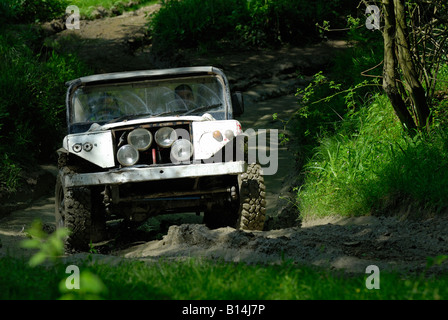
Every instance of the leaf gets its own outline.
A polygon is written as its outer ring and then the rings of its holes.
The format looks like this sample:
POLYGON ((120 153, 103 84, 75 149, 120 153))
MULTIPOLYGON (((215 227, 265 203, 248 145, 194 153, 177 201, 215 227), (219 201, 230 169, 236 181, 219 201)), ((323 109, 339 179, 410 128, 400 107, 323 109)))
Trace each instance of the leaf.
POLYGON ((442 264, 444 261, 448 260, 448 255, 438 255, 440 256, 432 257, 428 257, 427 260, 427 268, 434 266, 438 266, 442 264))
POLYGON ((42 222, 39 220, 34 220, 30 228, 26 230, 26 231, 31 237, 39 239, 44 239, 48 236, 47 235, 43 230, 42 226, 42 222))
POLYGON ((21 247, 27 249, 36 249, 40 247, 41 245, 41 241, 37 239, 26 239, 21 242, 21 247))
POLYGON ((37 266, 37 265, 41 264, 45 261, 46 257, 46 254, 43 252, 39 252, 34 255, 34 256, 30 258, 29 263, 30 266, 33 267, 37 266))
POLYGON ((100 294, 104 293, 108 290, 104 284, 98 276, 87 270, 81 272, 80 279, 80 289, 83 293, 100 294))

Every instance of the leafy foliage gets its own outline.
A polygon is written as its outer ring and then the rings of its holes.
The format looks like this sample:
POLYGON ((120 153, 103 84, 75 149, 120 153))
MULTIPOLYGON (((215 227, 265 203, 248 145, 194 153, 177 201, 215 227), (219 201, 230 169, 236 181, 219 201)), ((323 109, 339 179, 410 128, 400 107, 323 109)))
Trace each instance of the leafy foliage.
POLYGON ((108 289, 98 275, 92 273, 89 269, 85 269, 80 273, 79 278, 79 289, 68 289, 66 283, 67 279, 63 279, 59 284, 59 290, 63 295, 58 299, 63 300, 99 300, 103 298, 108 293, 108 289))
POLYGON ((47 21, 64 15, 65 9, 69 3, 67 0, 9 0, 0 2, 0 23, 3 19, 3 22, 24 23, 44 21, 47 21))
POLYGON ((39 35, 30 27, 24 27, 18 31, 6 30, 0 34, 0 84, 1 89, 0 96, 0 151, 3 156, 0 160, 3 165, 0 171, 3 188, 12 191, 18 187, 18 173, 21 167, 32 165, 35 160, 47 160, 51 158, 62 136, 62 130, 65 126, 65 82, 72 79, 90 72, 74 55, 60 55, 52 51, 46 53, 43 47, 37 45, 39 41, 39 35))
POLYGON ((230 43, 234 46, 275 46, 283 43, 300 44, 311 41, 315 41, 319 34, 315 24, 325 19, 334 19, 336 26, 339 22, 340 13, 335 12, 337 8, 351 13, 353 6, 346 5, 351 2, 347 0, 328 1, 284 0, 275 1, 271 0, 212 0, 208 1, 194 0, 174 0, 172 1, 162 1, 162 8, 149 19, 149 30, 156 50, 169 51, 185 48, 226 46, 230 43))
MULTIPOLYGON (((296 90, 300 106, 290 119, 281 119, 288 128, 293 130, 301 147, 300 154, 303 165, 302 184, 296 187, 298 207, 302 216, 384 214, 403 213, 403 206, 417 215, 431 214, 442 211, 448 207, 448 198, 443 194, 448 186, 447 137, 448 132, 445 95, 447 91, 446 78, 446 66, 438 66, 438 81, 435 87, 439 97, 433 104, 432 112, 435 120, 427 132, 409 136, 396 116, 393 108, 381 90, 383 48, 381 34, 372 32, 363 27, 361 19, 349 16, 348 23, 351 49, 336 57, 330 71, 316 73, 307 86, 296 90)), ((320 30, 329 30, 329 23, 324 23, 320 30)))
MULTIPOLYGON (((26 231, 28 238, 21 242, 21 246, 26 249, 37 250, 27 263, 30 267, 35 268, 49 260, 50 262, 59 264, 64 253, 64 239, 68 236, 70 231, 66 228, 57 228, 52 234, 48 234, 43 230, 43 226, 41 220, 35 220, 30 227, 26 231)), ((75 288, 68 288, 67 281, 76 280, 69 278, 65 278, 59 282, 59 292, 63 295, 58 299, 65 300, 97 300, 102 298, 107 292, 107 288, 98 276, 93 273, 87 268, 83 268, 82 272, 76 275, 79 286, 75 288)))
POLYGON ((163 51, 168 51, 178 48, 192 48, 202 44, 207 44, 213 40, 225 38, 229 37, 235 25, 241 21, 247 15, 247 11, 244 0, 224 0, 202 1, 201 0, 169 1, 163 0, 161 9, 151 17, 149 27, 154 43, 157 49, 163 51))
POLYGON ((81 19, 91 19, 95 18, 93 14, 97 8, 101 8, 108 11, 107 16, 113 16, 123 14, 124 10, 125 11, 135 10, 143 6, 154 4, 160 2, 157 0, 131 0, 133 1, 125 0, 70 0, 70 5, 75 5, 79 8, 80 12, 81 19))
POLYGON ((57 229, 53 234, 49 235, 43 231, 42 226, 42 222, 39 220, 35 220, 30 228, 26 231, 30 238, 22 241, 22 247, 28 249, 39 249, 32 257, 29 262, 30 267, 34 267, 43 263, 48 259, 51 261, 54 261, 64 253, 64 244, 63 240, 69 233, 68 229, 62 228, 57 229))

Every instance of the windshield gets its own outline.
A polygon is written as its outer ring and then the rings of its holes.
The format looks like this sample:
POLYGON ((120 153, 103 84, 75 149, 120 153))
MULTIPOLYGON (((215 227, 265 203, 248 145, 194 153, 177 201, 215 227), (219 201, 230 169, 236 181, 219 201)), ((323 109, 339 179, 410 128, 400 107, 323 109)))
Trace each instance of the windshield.
POLYGON ((225 120, 225 101, 224 86, 217 76, 200 76, 195 77, 155 80, 148 80, 129 83, 88 86, 82 86, 75 90, 71 100, 70 124, 86 125, 93 123, 106 123, 134 119, 144 116, 201 115, 209 112, 216 120, 225 120))

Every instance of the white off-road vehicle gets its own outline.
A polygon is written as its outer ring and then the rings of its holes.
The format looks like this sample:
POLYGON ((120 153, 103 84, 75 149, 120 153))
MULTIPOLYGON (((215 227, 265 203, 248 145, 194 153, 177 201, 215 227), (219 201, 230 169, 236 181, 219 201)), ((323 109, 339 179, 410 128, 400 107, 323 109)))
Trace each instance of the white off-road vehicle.
POLYGON ((213 67, 192 67, 185 68, 113 73, 87 76, 69 82, 66 98, 68 134, 58 152, 59 173, 56 184, 55 211, 57 227, 67 227, 71 232, 66 242, 68 248, 76 250, 88 250, 89 244, 105 239, 107 221, 121 219, 129 221, 145 221, 149 216, 167 213, 192 212, 204 213, 204 223, 211 228, 227 226, 251 230, 262 230, 266 213, 265 188, 260 165, 248 162, 242 125, 232 117, 243 112, 244 106, 241 93, 231 94, 226 76, 221 70, 213 67))

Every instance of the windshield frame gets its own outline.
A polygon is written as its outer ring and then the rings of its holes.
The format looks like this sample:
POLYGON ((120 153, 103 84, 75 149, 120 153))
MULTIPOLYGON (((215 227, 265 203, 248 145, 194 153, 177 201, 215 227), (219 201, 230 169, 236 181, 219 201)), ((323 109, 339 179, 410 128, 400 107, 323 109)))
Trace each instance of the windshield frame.
MULTIPOLYGON (((228 81, 223 72, 219 69, 212 67, 193 67, 191 68, 178 68, 158 70, 127 72, 95 75, 77 79, 67 83, 68 87, 66 98, 67 116, 67 125, 69 133, 77 133, 87 131, 94 122, 90 121, 84 122, 73 122, 72 119, 74 116, 74 102, 74 96, 78 89, 83 88, 92 88, 104 86, 125 86, 130 84, 137 85, 143 84, 146 82, 150 83, 161 82, 178 82, 178 81, 204 77, 211 77, 216 78, 222 88, 222 97, 224 116, 224 120, 232 119, 232 111, 231 100, 228 81)), ((191 109, 186 111, 191 115, 195 115, 191 109)), ((96 122, 103 125, 110 121, 96 122)), ((176 114, 182 117, 182 114, 176 114)), ((170 116, 168 113, 166 116, 170 116)))

